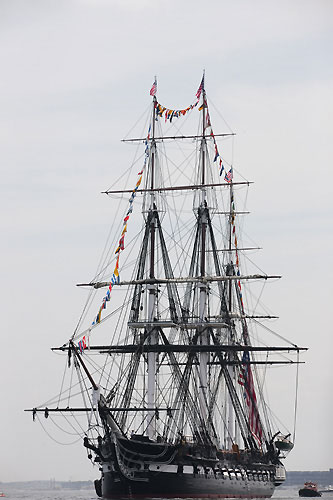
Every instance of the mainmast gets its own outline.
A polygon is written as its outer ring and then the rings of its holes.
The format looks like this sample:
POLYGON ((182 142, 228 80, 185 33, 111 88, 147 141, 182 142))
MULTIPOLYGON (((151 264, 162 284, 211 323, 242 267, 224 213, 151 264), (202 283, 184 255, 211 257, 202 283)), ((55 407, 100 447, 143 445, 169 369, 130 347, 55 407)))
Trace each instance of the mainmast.
MULTIPOLYGON (((198 222, 201 226, 201 245, 200 274, 203 279, 206 274, 206 242, 207 220, 207 204, 205 183, 206 179, 206 165, 205 161, 206 149, 206 139, 205 135, 206 121, 206 95, 204 85, 204 75, 203 77, 202 100, 202 129, 201 152, 201 183, 202 187, 201 192, 202 196, 200 205, 198 211, 198 222)), ((201 416, 203 421, 207 422, 207 410, 208 406, 207 375, 208 364, 210 353, 200 353, 199 362, 199 373, 200 379, 199 392, 201 416)), ((207 298, 207 282, 201 282, 198 286, 200 291, 199 294, 199 320, 202 325, 206 321, 207 298)), ((200 334, 200 344, 204 345, 209 344, 209 332, 202 326, 200 334)))
MULTIPOLYGON (((155 177, 155 160, 156 150, 155 133, 156 111, 156 97, 154 94, 153 99, 153 115, 151 149, 151 155, 149 164, 150 170, 150 187, 151 191, 150 196, 150 203, 149 212, 152 216, 147 218, 150 222, 150 252, 149 275, 150 279, 155 278, 155 223, 156 219, 153 212, 156 212, 154 185, 155 177)), ((147 356, 147 408, 155 408, 155 399, 156 385, 155 381, 156 367, 156 360, 157 354, 154 352, 149 352, 147 356)), ((149 293, 148 298, 148 322, 153 323, 155 319, 157 285, 153 284, 148 284, 147 289, 149 293)), ((150 439, 153 439, 155 430, 155 412, 148 409, 148 421, 147 432, 150 439)), ((154 326, 149 327, 148 343, 153 344, 158 344, 158 335, 154 326)))

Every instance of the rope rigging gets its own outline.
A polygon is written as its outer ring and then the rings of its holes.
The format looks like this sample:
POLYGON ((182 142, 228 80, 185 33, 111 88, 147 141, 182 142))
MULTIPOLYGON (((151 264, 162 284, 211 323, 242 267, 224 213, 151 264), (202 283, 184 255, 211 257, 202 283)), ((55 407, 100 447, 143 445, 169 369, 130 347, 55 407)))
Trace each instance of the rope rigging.
MULTIPOLYGON (((203 86, 194 104, 182 110, 171 110, 160 105, 154 97, 149 119, 145 122, 144 154, 138 142, 133 163, 125 172, 127 187, 139 162, 144 162, 129 200, 121 194, 115 216, 116 222, 110 231, 99 262, 91 289, 78 322, 68 343, 62 347, 68 351, 68 371, 64 371, 58 396, 54 400, 58 409, 64 400, 68 407, 81 396, 87 419, 87 428, 73 412, 74 425, 64 412, 63 416, 68 428, 95 441, 104 427, 104 441, 115 447, 112 436, 114 424, 129 439, 132 428, 151 440, 157 436, 169 444, 177 444, 188 432, 193 442, 213 448, 240 446, 253 452, 270 453, 275 430, 265 402, 264 384, 269 356, 256 355, 249 349, 253 343, 267 345, 252 328, 258 325, 293 347, 297 346, 249 315, 250 301, 241 282, 240 259, 245 266, 255 265, 249 257, 243 258, 240 231, 234 200, 233 144, 230 161, 223 150, 223 156, 212 128, 206 94, 203 86), (202 93, 201 116, 193 151, 176 151, 181 161, 174 161, 166 155, 166 142, 156 138, 155 128, 163 135, 161 119, 171 123, 169 129, 181 133, 180 119, 176 125, 174 119, 183 116, 188 120, 192 109, 197 106, 202 93), (95 297, 100 299, 97 288, 104 277, 108 282, 108 288, 93 322, 85 327, 95 297), (109 338, 110 350, 102 351, 101 362, 90 347, 90 337, 98 334, 109 338), (135 228, 134 202, 141 180, 144 184, 142 210, 143 222, 135 228), (126 288, 125 295, 114 293, 120 281, 119 273, 129 274, 130 266, 133 283, 126 288), (158 351, 151 348, 155 343, 160 346, 192 346, 188 352, 158 351), (216 346, 241 346, 242 352, 210 351, 205 344, 216 346), (192 191, 180 194, 172 189, 183 187, 180 183, 192 181, 192 191), (196 278, 196 282, 176 283, 175 268, 179 277, 196 278), (255 363, 259 360, 267 362, 263 376, 255 363), (126 236, 126 256, 120 265, 119 258, 125 248, 125 236, 129 228, 132 232, 126 236), (220 178, 223 171, 228 192, 225 196, 220 178), (113 345, 128 348, 122 352, 110 351, 113 345), (112 292, 112 310, 104 314, 112 292), (215 282, 208 277, 213 275, 229 279, 215 282), (191 165, 192 171, 184 173, 184 167, 191 165), (139 257, 131 267, 135 251, 139 257), (127 203, 127 211, 123 210, 123 200, 127 203), (163 281, 147 282, 158 277, 163 281), (129 217, 134 222, 128 227, 129 217), (222 212, 226 217, 217 217, 222 212)), ((293 439, 295 434, 298 390, 299 349, 297 356, 293 439)), ((255 313, 261 300, 262 288, 258 297, 252 297, 255 313)), ((122 457, 123 447, 118 443, 116 452, 122 457)), ((112 188, 120 182, 118 178, 108 191, 112 188)))

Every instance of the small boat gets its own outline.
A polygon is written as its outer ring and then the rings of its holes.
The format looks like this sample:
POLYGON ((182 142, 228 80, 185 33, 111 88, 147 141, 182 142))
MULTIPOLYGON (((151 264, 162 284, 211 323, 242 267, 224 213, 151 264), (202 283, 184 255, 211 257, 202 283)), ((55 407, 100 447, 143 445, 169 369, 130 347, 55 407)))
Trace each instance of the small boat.
POLYGON ((2 492, 0 492, 0 497, 5 497, 5 494, 2 492))
POLYGON ((276 448, 280 450, 282 452, 290 451, 292 448, 293 450, 294 444, 289 440, 290 434, 284 436, 281 434, 279 434, 275 439, 275 444, 276 448))
POLYGON ((302 487, 299 491, 299 496, 302 497, 320 497, 322 492, 318 491, 317 484, 313 482, 305 482, 303 488, 302 487))

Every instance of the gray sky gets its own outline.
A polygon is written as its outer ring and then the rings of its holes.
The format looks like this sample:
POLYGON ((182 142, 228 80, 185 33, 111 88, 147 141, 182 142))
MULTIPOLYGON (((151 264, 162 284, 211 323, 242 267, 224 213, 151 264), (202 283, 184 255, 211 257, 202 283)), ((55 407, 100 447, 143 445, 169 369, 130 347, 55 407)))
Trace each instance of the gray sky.
MULTIPOLYGON (((64 446, 54 443, 24 410, 50 397, 60 387, 63 364, 48 349, 69 339, 86 297, 74 284, 92 278, 113 216, 110 200, 101 194, 132 160, 132 151, 119 143, 150 103, 149 90, 154 74, 158 75, 160 100, 177 109, 190 103, 205 67, 207 92, 237 135, 235 143, 235 163, 243 176, 256 182, 250 192, 247 231, 264 249, 256 261, 267 273, 282 274, 284 279, 267 290, 265 303, 281 318, 275 328, 284 336, 310 348, 301 369, 296 447, 286 462, 287 469, 326 469, 333 467, 332 324, 330 319, 332 270, 332 143, 333 79, 332 42, 333 6, 331 1, 229 1, 73 0, 0 0, 0 124, 2 288, 1 424, 0 481, 40 479, 95 479, 99 474, 87 460, 82 444, 64 446)), ((290 377, 282 372, 278 387, 281 406, 290 390, 290 377)))

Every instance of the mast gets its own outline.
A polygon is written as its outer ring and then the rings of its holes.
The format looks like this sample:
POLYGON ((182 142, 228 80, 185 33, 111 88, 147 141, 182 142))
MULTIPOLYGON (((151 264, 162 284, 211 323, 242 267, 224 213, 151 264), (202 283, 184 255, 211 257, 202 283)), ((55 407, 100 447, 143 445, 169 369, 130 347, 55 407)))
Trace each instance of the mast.
MULTIPOLYGON (((156 358, 157 354, 154 352, 149 352, 147 356, 147 408, 155 408, 155 398, 156 386, 155 382, 156 364, 156 358)), ((150 196, 150 205, 149 212, 151 213, 156 211, 154 186, 155 168, 155 156, 156 150, 155 133, 156 111, 156 97, 154 94, 153 101, 153 115, 152 134, 151 149, 150 174, 151 172, 150 187, 151 191, 150 196)), ((155 279, 155 216, 152 214, 150 225, 150 254, 149 275, 150 279, 155 279)), ((148 284, 147 286, 148 294, 148 322, 153 323, 155 319, 155 314, 156 306, 155 302, 156 296, 156 284, 148 284)), ((154 411, 148 411, 148 418, 147 433, 149 438, 153 439, 155 431, 155 415, 154 411)), ((158 335, 156 330, 153 326, 149 328, 148 342, 153 345, 158 343, 158 335)))
MULTIPOLYGON (((233 272, 232 249, 232 233, 234 213, 233 212, 233 195, 232 178, 230 184, 230 190, 229 223, 228 247, 229 261, 227 267, 227 274, 230 275, 234 274, 233 272)), ((235 413, 230 392, 228 392, 228 422, 227 420, 228 430, 227 445, 228 449, 231 449, 235 438, 237 425, 235 419, 235 413)), ((228 286, 228 303, 229 313, 232 313, 232 284, 230 279, 228 286)), ((234 330, 233 320, 231 320, 228 334, 229 340, 229 344, 234 344, 234 330)), ((233 365, 229 365, 227 369, 229 373, 230 378, 235 385, 235 370, 233 365)), ((228 357, 230 362, 235 354, 229 353, 228 357)))
MULTIPOLYGON (((233 173, 230 182, 230 190, 229 227, 229 253, 231 264, 231 275, 235 275, 235 269, 234 265, 232 261, 232 256, 236 256, 236 266, 238 266, 238 253, 237 246, 233 252, 232 245, 232 237, 234 224, 235 216, 236 215, 234 202, 233 181, 233 173)), ((234 409, 233 405, 231 404, 232 411, 232 415, 234 427, 234 437, 236 445, 240 446, 240 427, 237 420, 234 409)), ((232 376, 236 386, 238 377, 235 365, 232 365, 232 376)), ((229 287, 230 303, 232 300, 231 285, 231 279, 229 283, 229 287)), ((229 356, 229 362, 235 361, 235 357, 234 353, 231 360, 229 356)), ((231 304, 230 305, 230 312, 231 310, 231 304)), ((234 339, 232 339, 232 340, 234 344, 234 339)), ((235 282, 237 288, 237 283, 235 282)), ((233 330, 230 331, 233 333, 233 330)), ((230 167, 233 168, 233 166, 230 167)), ((244 311, 241 312, 244 313, 244 311)))
MULTIPOLYGON (((201 278, 204 278, 206 274, 206 241, 207 219, 207 205, 205 183, 205 165, 206 143, 205 133, 206 117, 205 106, 206 108, 206 95, 203 83, 202 96, 202 104, 203 108, 202 121, 201 161, 201 173, 202 195, 201 203, 199 209, 199 223, 201 226, 201 246, 200 269, 201 278)), ((209 357, 209 352, 200 353, 199 362, 199 375, 200 379, 199 384, 199 393, 201 417, 202 417, 203 421, 207 421, 208 396, 207 385, 207 372, 209 357)), ((198 286, 200 291, 199 294, 199 320, 202 324, 205 322, 207 305, 207 283, 201 282, 198 286)), ((209 344, 209 333, 202 326, 200 334, 200 344, 204 345, 209 344)))

